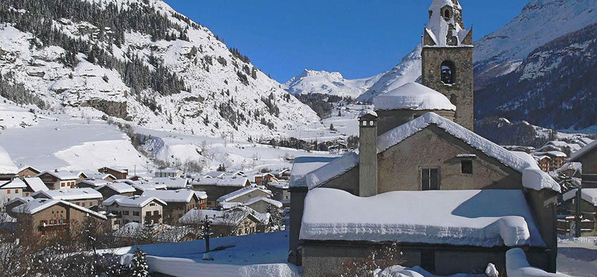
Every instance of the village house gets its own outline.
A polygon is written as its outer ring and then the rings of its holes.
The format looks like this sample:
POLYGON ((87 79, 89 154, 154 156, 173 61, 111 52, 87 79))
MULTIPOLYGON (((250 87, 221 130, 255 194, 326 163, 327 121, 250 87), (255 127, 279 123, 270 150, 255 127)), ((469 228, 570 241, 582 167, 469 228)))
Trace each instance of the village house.
POLYGON ((270 182, 265 185, 267 189, 271 191, 273 195, 272 199, 279 201, 284 204, 285 207, 288 207, 290 204, 290 198, 289 183, 287 182, 270 182))
POLYGON ((236 207, 230 210, 221 211, 215 210, 206 210, 194 209, 187 212, 184 216, 180 218, 179 223, 185 225, 197 226, 198 225, 204 225, 206 220, 209 220, 211 232, 213 237, 241 236, 251 234, 269 232, 269 224, 270 214, 257 212, 250 208, 240 206, 242 207, 236 207))
MULTIPOLYGON (((203 178, 223 178, 226 174, 226 172, 222 171, 210 171, 212 172, 203 173, 203 178)), ((244 171, 242 175, 238 175, 240 176, 244 175, 244 171)))
MULTIPOLYGON (((581 196, 580 211, 582 216, 581 231, 582 236, 593 236, 597 235, 597 188, 581 188, 581 196)), ((569 218, 558 219, 558 232, 565 235, 572 235, 573 230, 575 229, 572 223, 575 219, 574 215, 577 213, 577 193, 578 189, 572 189, 562 195, 563 204, 568 212, 569 218)))
POLYGON ((148 224, 157 224, 162 223, 164 206, 168 205, 163 201, 155 197, 143 196, 132 196, 114 195, 103 201, 102 205, 106 208, 106 212, 110 219, 111 230, 117 230, 128 223, 133 222, 139 223, 143 225, 148 224))
POLYGON ((103 231, 105 227, 104 225, 106 218, 104 215, 66 201, 53 199, 39 198, 30 201, 13 208, 12 212, 16 214, 18 228, 21 234, 25 234, 29 233, 33 235, 49 236, 73 231, 76 232, 82 231, 83 225, 95 225, 98 231, 103 231), (95 224, 88 224, 90 219, 95 224))
POLYGON ((113 175, 111 174, 107 174, 95 171, 80 171, 78 175, 79 177, 77 181, 88 180, 101 180, 109 182, 113 182, 118 179, 113 175))
POLYGON ((50 190, 61 190, 65 189, 76 188, 76 183, 79 177, 78 175, 71 172, 54 170, 55 171, 44 171, 36 176, 34 177, 39 177, 50 190))
POLYGON ((133 194, 138 195, 142 195, 144 191, 151 190, 167 190, 167 186, 164 184, 148 183, 135 181, 133 182, 126 182, 130 185, 135 188, 136 192, 133 194))
POLYGON ((245 177, 219 177, 217 178, 203 178, 197 181, 191 182, 193 190, 201 191, 205 191, 208 195, 207 204, 208 207, 217 207, 217 199, 225 195, 233 192, 237 190, 242 188, 251 186, 249 179, 245 177))
POLYGON ((33 177, 40 173, 41 173, 41 171, 31 166, 27 166, 20 168, 18 172, 18 176, 21 180, 22 179, 30 177, 33 177))
POLYGON ((582 184, 583 188, 597 188, 597 140, 595 140, 578 151, 571 156, 569 160, 571 162, 580 162, 582 165, 582 184))
POLYGON ((36 177, 27 177, 23 178, 23 180, 24 184, 25 182, 26 187, 23 192, 23 196, 25 197, 29 196, 34 193, 41 191, 45 191, 49 190, 47 187, 40 178, 36 177))
POLYGON ((98 172, 105 174, 109 174, 114 176, 117 179, 127 179, 128 173, 128 169, 117 167, 103 167, 98 169, 98 172))
POLYGON ((262 185, 266 184, 270 182, 278 182, 278 179, 271 173, 265 173, 261 174, 256 174, 249 177, 251 178, 249 178, 252 182, 254 184, 259 186, 262 185))
POLYGON ((556 270, 557 241, 556 226, 556 203, 560 188, 557 182, 539 168, 535 160, 525 152, 512 152, 472 132, 474 117, 472 54, 472 30, 465 30, 462 18, 462 8, 457 1, 434 0, 429 10, 429 25, 424 30, 422 56, 422 84, 408 83, 373 99, 375 111, 365 112, 359 118, 359 149, 327 163, 314 158, 297 158, 291 172, 290 261, 302 265, 303 276, 329 276, 346 262, 363 259, 388 247, 399 250, 401 265, 408 267, 420 266, 433 274, 442 275, 483 272, 490 262, 501 272, 505 272, 505 254, 510 248, 523 247, 531 265, 552 272, 556 270))
POLYGON ((125 183, 110 183, 108 184, 103 186, 96 189, 96 190, 102 194, 103 198, 103 199, 107 199, 115 195, 128 196, 132 196, 136 192, 135 188, 125 183))
POLYGON ((218 199, 218 205, 222 210, 232 209, 239 206, 247 206, 258 212, 265 213, 272 207, 276 209, 279 209, 283 207, 282 203, 276 200, 271 199, 272 195, 271 191, 264 188, 266 187, 251 186, 233 192, 223 196, 218 199))
POLYGON ((186 189, 182 189, 178 190, 147 190, 143 192, 142 196, 158 198, 168 204, 164 208, 163 222, 167 224, 172 224, 177 222, 185 213, 194 208, 201 209, 207 209, 207 200, 208 196, 205 192, 186 189))
POLYGON ((550 162, 546 165, 548 165, 548 170, 545 172, 556 170, 560 168, 565 164, 568 157, 566 154, 560 151, 549 151, 545 152, 535 152, 534 151, 533 156, 537 157, 535 159, 537 160, 544 157, 548 157, 549 159, 543 161, 543 163, 550 162))
POLYGON ((15 178, 8 181, 0 181, 0 211, 5 211, 5 205, 12 200, 16 198, 23 197, 24 191, 27 187, 25 183, 21 179, 15 178))
POLYGON ((17 216, 18 215, 11 210, 16 207, 29 202, 35 200, 33 197, 29 196, 24 196, 22 197, 16 198, 11 200, 4 205, 4 211, 9 215, 14 218, 16 218, 17 216))
POLYGON ((539 166, 542 171, 547 172, 551 171, 552 165, 553 164, 552 161, 551 157, 547 156, 536 156, 535 160, 536 159, 539 166))
POLYGON ((0 146, 0 211, 4 211, 5 204, 11 200, 22 196, 23 190, 27 187, 21 180, 17 178, 18 169, 12 160, 10 156, 2 146, 0 146))
POLYGON ((184 177, 184 173, 182 170, 167 168, 165 169, 159 169, 155 171, 155 177, 160 178, 180 178, 184 177))
POLYGON ((42 198, 67 201, 85 208, 93 209, 97 210, 99 205, 103 198, 102 194, 95 190, 90 188, 73 188, 75 189, 56 190, 40 191, 30 196, 37 199, 42 198))
POLYGON ((283 204, 279 201, 266 197, 256 197, 242 203, 242 205, 251 208, 257 212, 262 213, 267 213, 271 210, 269 209, 274 209, 278 210, 283 208, 283 204))
POLYGON ((266 187, 254 186, 246 187, 222 196, 217 199, 218 204, 229 202, 236 202, 240 203, 245 202, 256 197, 263 197, 270 198, 272 195, 271 191, 264 188, 266 187))

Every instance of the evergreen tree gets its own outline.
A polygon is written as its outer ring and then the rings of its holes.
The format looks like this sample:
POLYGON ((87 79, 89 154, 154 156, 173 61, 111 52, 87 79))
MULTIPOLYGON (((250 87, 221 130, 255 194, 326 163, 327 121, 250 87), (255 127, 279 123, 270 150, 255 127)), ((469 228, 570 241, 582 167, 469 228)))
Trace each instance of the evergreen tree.
POLYGON ((142 248, 137 248, 134 254, 132 261, 134 267, 132 272, 131 275, 133 277, 145 277, 149 276, 149 274, 146 256, 147 254, 140 249, 142 248))
POLYGON ((273 205, 269 204, 267 208, 266 212, 270 214, 270 219, 269 224, 271 232, 272 231, 279 231, 281 230, 284 223, 282 219, 281 214, 278 208, 273 205))

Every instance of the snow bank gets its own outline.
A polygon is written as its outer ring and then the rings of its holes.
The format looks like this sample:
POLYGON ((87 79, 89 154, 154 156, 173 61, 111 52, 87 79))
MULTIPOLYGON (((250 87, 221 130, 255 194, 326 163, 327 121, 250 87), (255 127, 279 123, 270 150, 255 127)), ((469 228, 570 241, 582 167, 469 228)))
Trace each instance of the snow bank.
POLYGON ((311 189, 315 188, 344 173, 357 166, 359 162, 359 155, 354 152, 349 152, 341 157, 318 169, 308 174, 306 177, 307 186, 311 189))
POLYGON ((528 262, 525 254, 523 250, 519 248, 515 248, 507 251, 506 254, 506 265, 507 275, 510 277, 565 277, 569 275, 549 273, 543 270, 536 268, 532 267, 528 262))
MULTIPOLYGON (((382 270, 377 270, 373 272, 375 277, 442 277, 440 276, 434 275, 419 266, 415 266, 411 268, 407 268, 399 265, 395 265, 382 270)), ((486 276, 495 277, 488 274, 487 275, 477 274, 466 274, 460 273, 458 274, 451 275, 448 277, 488 277, 486 276)), ((489 264, 488 269, 493 265, 489 264)), ((494 275, 496 277, 499 275, 494 275)))
MULTIPOLYGON (((597 188, 583 188, 581 191, 581 196, 583 200, 587 201, 593 205, 593 206, 597 207, 597 188)), ((563 201, 567 201, 576 197, 576 194, 578 189, 573 189, 573 190, 566 192, 563 196, 563 201)))
POLYGON ((449 110, 456 111, 456 107, 442 94, 432 89, 417 83, 411 82, 403 85, 398 88, 378 96, 374 98, 373 102, 376 110, 395 110, 399 109, 414 110, 449 110))
POLYGON ((423 115, 407 123, 393 129, 379 136, 377 142, 378 148, 378 152, 382 152, 386 150, 427 127, 431 124, 433 124, 489 156, 518 171, 523 173, 523 186, 534 190, 549 189, 560 192, 560 186, 546 173, 537 169, 536 162, 530 163, 527 158, 520 158, 521 154, 511 152, 500 146, 453 122, 432 112, 423 115), (526 177, 524 176, 526 170, 526 177))
POLYGON ((341 190, 322 188, 317 188, 310 191, 306 198, 302 225, 299 237, 304 240, 334 240, 357 241, 365 239, 372 241, 392 241, 417 243, 463 245, 489 247, 505 245, 509 246, 522 245, 545 246, 534 223, 523 193, 519 190, 474 190, 452 191, 396 191, 365 198, 361 198, 341 190))

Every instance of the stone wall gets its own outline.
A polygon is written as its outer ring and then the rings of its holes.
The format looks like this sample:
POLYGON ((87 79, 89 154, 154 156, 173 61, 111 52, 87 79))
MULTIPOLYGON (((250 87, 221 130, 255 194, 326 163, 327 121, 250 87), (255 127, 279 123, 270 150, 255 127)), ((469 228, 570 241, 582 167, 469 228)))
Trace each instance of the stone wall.
POLYGON ((473 93, 474 89, 473 68, 473 46, 453 47, 434 47, 423 47, 422 52, 422 84, 443 94, 457 107, 455 119, 455 122, 468 129, 473 130, 474 126, 474 97, 473 93), (441 79, 441 63, 447 60, 453 62, 455 66, 455 84, 444 84, 441 79))
POLYGON ((440 189, 445 190, 498 189, 522 189, 522 174, 504 165, 495 159, 474 148, 449 134, 435 125, 430 125, 429 127, 411 136, 378 155, 379 174, 378 179, 378 193, 400 190, 407 190, 414 191, 421 190, 421 168, 439 168, 440 182, 440 189), (462 174, 461 162, 464 158, 457 158, 458 154, 475 154, 477 158, 471 159, 473 166, 473 174, 462 174))

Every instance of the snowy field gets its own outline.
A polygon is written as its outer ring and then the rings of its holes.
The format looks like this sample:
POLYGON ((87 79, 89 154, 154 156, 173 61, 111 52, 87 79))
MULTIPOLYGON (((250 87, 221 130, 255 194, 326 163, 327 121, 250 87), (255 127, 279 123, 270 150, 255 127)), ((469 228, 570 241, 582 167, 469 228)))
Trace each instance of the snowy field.
MULTIPOLYGON (((233 237, 210 239, 210 249, 217 249, 210 253, 211 261, 203 260, 205 249, 205 240, 177 243, 138 246, 148 254, 148 264, 151 271, 156 271, 174 276, 220 276, 224 277, 231 276, 279 276, 288 277, 300 275, 297 267, 286 262, 288 251, 288 231, 233 237)), ((130 258, 135 249, 131 246, 112 250, 103 250, 110 252, 130 258)))
POLYGON ((315 124, 305 125, 297 130, 293 131, 288 134, 289 137, 294 137, 309 141, 316 140, 320 142, 323 141, 331 141, 340 138, 344 138, 350 136, 358 136, 359 131, 358 128, 358 115, 364 110, 374 108, 370 105, 350 104, 350 105, 338 107, 336 103, 334 109, 330 117, 322 120, 323 127, 319 124, 315 124), (330 124, 333 124, 335 130, 337 131, 330 130, 330 124), (340 117, 338 115, 340 111, 340 117))
POLYGON ((557 267, 559 272, 575 276, 597 276, 597 237, 583 237, 579 238, 563 237, 558 238, 558 248, 557 267))
MULTIPOLYGON (((29 112, 22 112, 18 115, 24 120, 31 119, 25 128, 20 123, 12 124, 0 133, 0 144, 7 150, 11 157, 18 166, 30 165, 43 170, 61 169, 70 170, 95 170, 102 166, 116 165, 144 171, 148 164, 148 159, 135 150, 128 137, 114 126, 100 120, 85 119, 72 117, 67 115, 37 116, 29 112)), ((7 109, 8 105, 1 105, 0 108, 7 109)), ((17 108, 13 107, 13 114, 17 108)), ((6 117, 3 112, 1 117, 6 117)))

